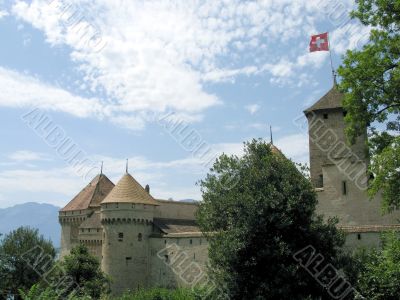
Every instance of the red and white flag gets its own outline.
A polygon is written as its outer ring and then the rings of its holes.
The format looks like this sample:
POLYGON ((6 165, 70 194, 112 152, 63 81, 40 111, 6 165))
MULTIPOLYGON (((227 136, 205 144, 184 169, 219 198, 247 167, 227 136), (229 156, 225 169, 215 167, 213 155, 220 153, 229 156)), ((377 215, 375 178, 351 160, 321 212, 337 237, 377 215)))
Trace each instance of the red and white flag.
POLYGON ((310 52, 321 51, 329 51, 328 32, 320 34, 311 36, 310 47, 310 52))

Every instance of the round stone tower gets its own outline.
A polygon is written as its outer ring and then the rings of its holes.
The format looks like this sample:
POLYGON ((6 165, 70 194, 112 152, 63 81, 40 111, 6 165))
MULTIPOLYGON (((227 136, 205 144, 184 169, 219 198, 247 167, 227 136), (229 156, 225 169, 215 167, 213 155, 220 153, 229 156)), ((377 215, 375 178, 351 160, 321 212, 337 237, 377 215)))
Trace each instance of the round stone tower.
POLYGON ((120 294, 126 290, 134 290, 148 285, 149 271, 150 268, 149 263, 149 237, 151 234, 155 208, 159 203, 127 172, 103 201, 101 204, 101 220, 103 227, 102 270, 112 278, 111 289, 113 294, 120 294))

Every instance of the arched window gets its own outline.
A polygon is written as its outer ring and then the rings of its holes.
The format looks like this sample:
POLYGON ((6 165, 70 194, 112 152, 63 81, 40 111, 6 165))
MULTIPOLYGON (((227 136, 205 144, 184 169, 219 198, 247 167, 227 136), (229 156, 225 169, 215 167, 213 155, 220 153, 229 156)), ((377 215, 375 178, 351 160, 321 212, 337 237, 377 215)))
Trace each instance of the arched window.
POLYGON ((142 233, 139 233, 138 236, 138 241, 142 241, 142 233))

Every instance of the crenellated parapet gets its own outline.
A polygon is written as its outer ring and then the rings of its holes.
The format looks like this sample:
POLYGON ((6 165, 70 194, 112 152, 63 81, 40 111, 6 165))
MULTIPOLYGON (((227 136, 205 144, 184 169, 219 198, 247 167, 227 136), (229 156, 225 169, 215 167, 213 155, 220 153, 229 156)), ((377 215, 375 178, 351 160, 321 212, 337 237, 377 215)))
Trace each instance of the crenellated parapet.
POLYGON ((153 220, 149 219, 131 218, 102 218, 101 220, 101 224, 103 225, 122 224, 134 224, 151 225, 153 224, 153 220))

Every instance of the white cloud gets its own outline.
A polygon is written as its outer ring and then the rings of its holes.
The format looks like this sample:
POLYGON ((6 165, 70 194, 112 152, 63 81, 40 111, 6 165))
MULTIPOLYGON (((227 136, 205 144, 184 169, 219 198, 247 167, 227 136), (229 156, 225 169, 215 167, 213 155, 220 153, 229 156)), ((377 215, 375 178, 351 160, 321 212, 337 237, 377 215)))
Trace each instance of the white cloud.
POLYGON ((9 15, 9 13, 8 12, 4 10, 0 10, 0 19, 1 19, 9 15))
POLYGON ((284 153, 286 157, 290 158, 294 161, 300 163, 309 163, 309 143, 308 136, 304 134, 294 134, 292 135, 284 136, 274 141, 274 144, 284 153))
POLYGON ((20 150, 8 155, 8 159, 18 162, 37 161, 50 160, 50 159, 47 154, 35 152, 27 150, 20 150))
POLYGON ((252 123, 248 125, 248 128, 252 129, 261 130, 265 130, 267 129, 267 125, 264 123, 252 123))
POLYGON ((260 70, 255 66, 248 66, 243 68, 235 69, 216 69, 208 72, 204 74, 202 79, 205 81, 218 82, 229 81, 233 82, 235 77, 239 75, 244 75, 248 76, 260 73, 260 70))
MULTIPOLYGON (((43 31, 50 45, 66 45, 72 50, 71 57, 85 74, 84 81, 92 89, 104 89, 108 97, 112 99, 114 112, 136 113, 142 111, 163 112, 171 110, 188 114, 198 114, 221 101, 217 97, 204 89, 205 82, 233 81, 239 75, 255 75, 261 72, 270 72, 272 83, 283 84, 294 82, 293 77, 305 65, 289 58, 281 59, 271 63, 271 57, 276 57, 277 46, 293 45, 293 39, 308 37, 314 30, 316 21, 324 17, 325 9, 317 0, 252 1, 229 0, 223 1, 206 0, 202 1, 191 0, 185 1, 114 1, 102 0, 90 3, 85 0, 76 0, 72 6, 59 5, 64 1, 33 0, 29 3, 24 1, 17 0, 11 11, 16 17, 43 31), (241 57, 247 57, 245 64, 241 57)), ((142 123, 130 116, 116 118, 115 122, 122 122, 131 127, 142 127, 142 123)), ((300 80, 302 84, 310 81, 304 75, 300 80)), ((304 53, 308 49, 296 48, 296 52, 304 53)))
POLYGON ((258 104, 249 104, 251 105, 246 105, 245 108, 251 115, 253 115, 260 110, 261 106, 258 104))
MULTIPOLYGON (((201 1, 192 0, 184 1, 161 0, 147 1, 132 0, 124 2, 101 0, 94 2, 75 0, 71 6, 59 1, 33 0, 29 2, 17 0, 10 11, 13 15, 43 32, 47 42, 54 46, 64 45, 71 49, 71 58, 84 75, 79 85, 91 90, 104 92, 106 99, 84 99, 83 103, 96 103, 96 105, 83 106, 80 113, 69 101, 68 107, 62 107, 60 103, 50 107, 82 116, 103 115, 110 116, 113 123, 132 129, 142 129, 149 120, 148 113, 162 113, 174 111, 195 121, 201 120, 203 111, 222 102, 217 96, 205 89, 206 84, 220 82, 234 82, 239 75, 252 76, 265 73, 270 75, 270 83, 282 86, 294 86, 315 85, 316 80, 308 68, 319 68, 328 61, 327 53, 308 53, 307 45, 309 36, 315 33, 320 20, 329 20, 335 27, 335 8, 326 1, 311 0, 253 1, 228 0, 222 1, 207 0, 201 1), (291 48, 282 58, 281 49, 291 48), (299 38, 305 42, 298 43, 299 38)), ((354 46, 366 30, 357 25, 355 30, 350 23, 335 30, 332 34, 332 48, 339 53, 354 46)), ((354 5, 350 0, 343 2, 345 13, 354 5)))
POLYGON ((50 200, 45 201, 54 205, 61 205, 65 204, 87 184, 82 181, 82 179, 65 169, 57 168, 58 169, 40 170, 35 170, 17 169, 4 171, 0 172, 0 189, 2 190, 3 198, 0 202, 0 207, 8 206, 29 201, 34 201, 34 199, 39 199, 36 201, 43 201, 43 197, 50 200), (28 194, 30 199, 16 199, 22 194, 28 194), (49 195, 57 195, 58 199, 47 196, 49 195))
POLYGON ((340 27, 333 32, 331 36, 331 46, 334 51, 340 54, 345 54, 346 50, 350 50, 362 47, 368 40, 371 29, 371 27, 363 25, 359 23, 353 22, 340 27))
POLYGON ((105 108, 99 100, 94 98, 85 98, 74 95, 62 89, 46 84, 31 76, 24 75, 14 71, 0 67, 0 106, 17 107, 32 107, 65 112, 78 117, 103 116, 105 112, 105 108))

